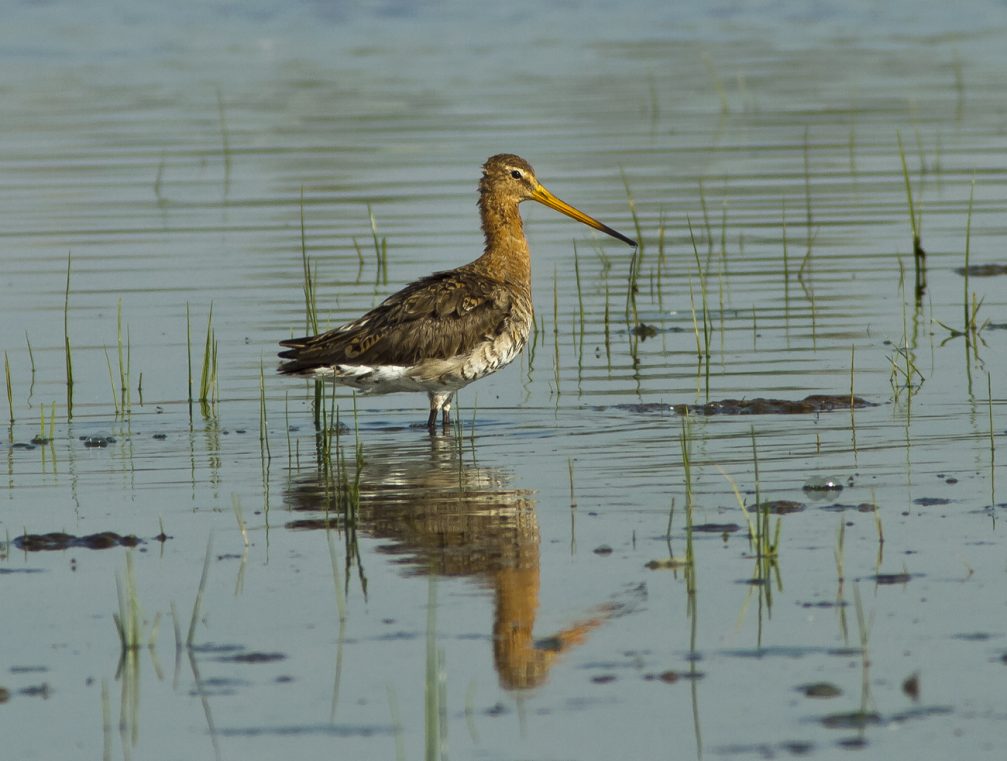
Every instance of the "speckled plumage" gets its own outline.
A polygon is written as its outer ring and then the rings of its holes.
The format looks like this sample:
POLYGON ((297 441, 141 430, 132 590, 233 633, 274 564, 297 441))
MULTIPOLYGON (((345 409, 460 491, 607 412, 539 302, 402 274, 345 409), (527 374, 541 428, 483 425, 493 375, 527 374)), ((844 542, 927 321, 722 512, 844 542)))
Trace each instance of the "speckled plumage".
POLYGON ((518 156, 500 153, 485 162, 479 188, 479 208, 485 239, 485 251, 478 259, 455 269, 436 273, 409 284, 358 319, 321 334, 281 341, 281 373, 329 377, 338 383, 369 392, 426 391, 430 399, 429 427, 433 428, 439 413, 447 426, 453 392, 509 364, 524 347, 533 325, 530 255, 518 207, 523 200, 533 199, 635 246, 635 242, 553 197, 537 180, 530 165, 518 156))

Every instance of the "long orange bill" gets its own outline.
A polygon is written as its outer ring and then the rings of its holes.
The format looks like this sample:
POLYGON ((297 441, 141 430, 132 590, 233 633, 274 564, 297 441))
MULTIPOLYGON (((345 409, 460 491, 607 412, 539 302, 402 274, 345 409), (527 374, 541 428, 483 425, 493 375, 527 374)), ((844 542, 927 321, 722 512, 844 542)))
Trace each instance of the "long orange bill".
POLYGON ((535 200, 572 218, 584 224, 618 239, 635 248, 638 245, 636 241, 607 226, 556 197, 542 185, 538 185, 534 190, 531 197, 535 200))

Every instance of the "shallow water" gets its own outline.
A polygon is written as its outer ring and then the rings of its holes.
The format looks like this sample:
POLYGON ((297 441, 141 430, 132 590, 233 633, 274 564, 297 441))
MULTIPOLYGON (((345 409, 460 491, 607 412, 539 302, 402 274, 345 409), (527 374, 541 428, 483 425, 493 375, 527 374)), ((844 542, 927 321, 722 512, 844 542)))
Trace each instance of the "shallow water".
POLYGON ((354 8, 260 3, 210 10, 199 4, 119 10, 108 2, 81 16, 75 5, 21 6, 7 15, 1 33, 0 342, 9 365, 12 400, 0 493, 6 621, 0 687, 5 758, 267 758, 336 754, 350 758, 529 758, 837 756, 853 746, 890 757, 998 757, 1003 713, 995 676, 1006 655, 1002 545, 1005 299, 1001 276, 971 277, 980 335, 962 337, 965 255, 971 185, 970 265, 1004 264, 1003 8, 975 2, 972 13, 854 4, 668 9, 655 2, 634 15, 595 4, 552 10, 514 2, 484 18, 466 6, 354 8), (463 391, 455 432, 428 437, 422 396, 336 397, 342 431, 330 470, 316 448, 309 385, 273 375, 276 342, 304 330, 302 243, 316 268, 323 325, 352 318, 413 277, 470 260, 480 248, 473 194, 481 161, 500 150, 525 155, 553 192, 623 232, 644 241, 635 266, 630 251, 542 208, 524 209, 536 276, 537 339, 514 366, 463 391), (672 406, 761 397, 790 400, 852 393, 877 406, 805 414, 677 416, 672 406), (157 631, 156 645, 122 661, 113 618, 130 551, 145 640, 157 631), (739 503, 782 500, 775 558, 759 558, 739 503), (205 409, 188 401, 189 358, 197 387, 210 308, 218 352, 219 400, 205 409), (136 535, 140 546, 33 551, 19 535, 136 535), (919 298, 897 135, 901 135, 927 257, 919 298), (67 411, 63 315, 68 265, 74 414, 67 411), (345 471, 359 496, 348 516, 333 487, 345 471), (387 275, 376 264, 369 213, 388 248, 387 275), (210 561, 190 648, 185 645, 206 554, 210 561), (632 266, 639 272, 634 314, 627 296, 632 266), (120 334, 130 398, 120 395, 120 334), (51 443, 30 446, 43 417, 51 443), (260 371, 268 425, 260 436, 260 371), (696 350, 708 315, 708 354, 696 350))

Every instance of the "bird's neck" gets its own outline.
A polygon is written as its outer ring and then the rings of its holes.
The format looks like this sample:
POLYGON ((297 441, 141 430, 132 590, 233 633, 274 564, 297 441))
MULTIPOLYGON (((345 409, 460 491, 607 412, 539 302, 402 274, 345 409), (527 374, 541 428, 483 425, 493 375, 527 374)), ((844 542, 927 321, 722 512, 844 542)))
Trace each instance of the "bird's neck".
POLYGON ((531 279, 531 269, 530 254, 517 204, 502 202, 485 193, 480 196, 479 207, 482 225, 485 237, 485 247, 483 255, 473 263, 473 267, 485 275, 503 283, 520 286, 530 291, 531 279))

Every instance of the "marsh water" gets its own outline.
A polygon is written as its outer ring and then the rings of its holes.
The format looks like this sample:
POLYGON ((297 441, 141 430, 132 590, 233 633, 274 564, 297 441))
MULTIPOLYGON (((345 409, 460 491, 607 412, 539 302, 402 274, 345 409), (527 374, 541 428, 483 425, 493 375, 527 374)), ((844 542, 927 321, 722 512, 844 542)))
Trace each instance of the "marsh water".
POLYGON ((1007 11, 993 2, 924 10, 911 3, 719 4, 508 3, 491 10, 450 2, 419 9, 407 3, 50 4, 8 6, 0 33, 0 344, 5 356, 3 473, 0 495, 0 756, 13 759, 523 758, 528 759, 841 757, 1002 758, 1007 631, 1004 534, 1007 146, 1002 95, 1007 11), (531 347, 509 368, 461 392, 454 429, 429 435, 423 395, 324 397, 329 435, 315 430, 315 386, 274 374, 277 341, 305 332, 304 261, 310 262, 323 329, 356 316, 414 277, 474 259, 482 245, 474 203, 480 163, 498 151, 522 154, 555 194, 642 242, 636 253, 541 207, 523 210, 534 260, 537 324, 531 347), (215 368, 205 404, 198 402, 209 324, 215 368), (829 408, 791 402, 829 394, 829 408), (124 649, 115 618, 135 632, 124 649), (912 215, 925 257, 914 255, 912 215))

